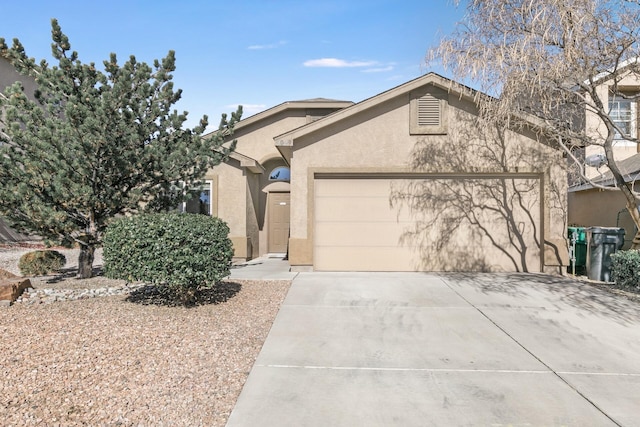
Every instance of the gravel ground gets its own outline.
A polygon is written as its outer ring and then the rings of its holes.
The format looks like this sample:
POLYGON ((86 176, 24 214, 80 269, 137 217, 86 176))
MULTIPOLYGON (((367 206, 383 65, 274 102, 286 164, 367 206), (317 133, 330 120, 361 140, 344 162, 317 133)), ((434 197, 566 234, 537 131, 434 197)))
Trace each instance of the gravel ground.
MULTIPOLYGON (((130 302, 124 295, 34 305, 18 304, 0 309, 0 364, 2 371, 0 382, 0 426, 38 425, 45 426, 224 426, 290 285, 289 281, 236 281, 225 285, 229 297, 226 302, 186 308, 130 302)), ((76 288, 93 288, 122 283, 101 277, 83 280, 68 278, 51 283, 52 276, 32 280, 34 287, 76 288)), ((0 249, 0 267, 17 274, 17 261, 24 251, 0 249)), ((68 260, 67 268, 73 268, 78 251, 63 250, 68 260)), ((102 263, 98 253, 96 265, 102 263)))

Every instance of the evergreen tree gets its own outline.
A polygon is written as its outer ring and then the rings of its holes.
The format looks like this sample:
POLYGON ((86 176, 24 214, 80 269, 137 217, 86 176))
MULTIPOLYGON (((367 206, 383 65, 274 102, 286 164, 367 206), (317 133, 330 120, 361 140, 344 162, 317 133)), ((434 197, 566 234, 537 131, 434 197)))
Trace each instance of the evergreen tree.
POLYGON ((91 277, 94 252, 110 219, 118 215, 134 214, 143 210, 168 210, 190 196, 190 189, 197 187, 208 169, 226 160, 236 143, 222 145, 232 135, 235 122, 240 119, 241 107, 229 119, 223 114, 218 130, 209 138, 201 138, 208 121, 205 115, 194 129, 182 128, 188 114, 170 110, 181 97, 181 90, 173 90, 172 73, 175 69, 175 53, 171 50, 162 61, 155 60, 153 66, 137 61, 134 56, 120 66, 114 53, 104 64, 104 72, 98 70, 94 63, 83 64, 54 18, 52 22, 52 53, 58 65, 50 66, 44 59, 39 63, 27 56, 19 40, 14 39, 11 48, 0 38, 0 53, 22 74, 35 78, 38 88, 34 94, 26 94, 21 83, 10 85, 0 99, 0 214, 18 231, 34 233, 51 242, 68 245, 77 244, 80 248, 78 277, 91 277))

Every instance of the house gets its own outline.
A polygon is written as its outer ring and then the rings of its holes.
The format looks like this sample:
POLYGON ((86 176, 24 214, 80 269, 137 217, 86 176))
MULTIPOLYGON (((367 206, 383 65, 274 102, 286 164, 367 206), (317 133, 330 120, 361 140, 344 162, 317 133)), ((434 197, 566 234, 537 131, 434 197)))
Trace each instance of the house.
MULTIPOLYGON (((626 208, 626 200, 621 191, 617 189, 611 173, 606 165, 603 147, 592 145, 585 148, 583 155, 585 174, 592 182, 583 182, 579 180, 570 183, 568 198, 568 220, 570 225, 582 226, 621 227, 625 229, 625 249, 630 247, 637 230, 626 208)), ((614 157, 626 181, 633 184, 635 191, 639 190, 635 184, 640 172, 640 146, 633 140, 640 136, 638 128, 638 100, 634 98, 640 91, 640 77, 631 71, 627 72, 626 68, 630 65, 635 65, 635 60, 628 64, 624 63, 619 67, 620 73, 619 81, 615 81, 617 93, 614 93, 612 75, 604 73, 596 82, 600 82, 596 90, 601 100, 608 100, 609 114, 617 125, 623 131, 624 135, 617 133, 614 138, 613 147, 614 157)), ((594 113, 587 111, 585 115, 585 134, 597 140, 604 140, 607 133, 605 125, 594 113)))
POLYGON ((356 104, 322 99, 285 103, 239 122, 234 136, 238 141, 236 154, 227 164, 218 166, 208 173, 211 212, 229 223, 236 256, 239 260, 288 250, 292 270, 349 271, 507 271, 558 272, 566 259, 566 203, 567 177, 561 153, 540 137, 533 126, 516 129, 493 127, 481 122, 474 99, 478 93, 432 72, 356 104))
POLYGON ((292 270, 347 271, 506 271, 559 272, 567 260, 566 225, 567 174, 562 153, 540 135, 533 124, 516 128, 494 126, 481 122, 476 103, 479 93, 431 72, 359 103, 321 98, 287 102, 237 122, 233 136, 238 146, 228 161, 208 171, 198 197, 181 205, 183 211, 219 216, 229 224, 236 262, 271 254, 288 254, 292 270))
MULTIPOLYGON (((637 229, 626 207, 626 199, 619 189, 615 189, 615 182, 610 171, 606 170, 592 179, 594 184, 586 183, 571 186, 568 191, 568 224, 586 227, 590 226, 611 227, 620 227, 625 229, 624 245, 622 249, 629 249, 632 245, 637 229), (606 187, 611 189, 606 190, 600 187, 606 187)), ((636 154, 618 161, 617 164, 622 173, 626 182, 631 184, 634 192, 640 191, 640 184, 637 180, 640 176, 640 154, 636 154)))

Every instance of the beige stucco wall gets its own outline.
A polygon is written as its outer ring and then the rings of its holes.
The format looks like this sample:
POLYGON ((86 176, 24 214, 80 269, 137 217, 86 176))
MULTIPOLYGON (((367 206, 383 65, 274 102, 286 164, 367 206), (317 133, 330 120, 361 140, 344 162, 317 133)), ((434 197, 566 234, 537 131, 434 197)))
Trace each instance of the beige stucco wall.
POLYGON ((249 252, 250 244, 248 237, 246 220, 247 204, 247 185, 243 169, 236 160, 230 159, 229 162, 218 165, 207 173, 206 178, 211 179, 215 179, 213 189, 215 206, 214 213, 228 224, 230 231, 229 236, 233 243, 236 258, 245 259, 250 256, 249 252))
MULTIPOLYGON (((0 93, 4 93, 5 89, 16 82, 21 81, 25 91, 25 93, 29 98, 33 99, 33 94, 36 88, 35 79, 21 75, 20 75, 10 63, 4 58, 0 56, 0 93)), ((28 236, 18 233, 9 227, 0 219, 0 242, 10 242, 26 240, 40 240, 39 236, 28 236)), ((0 131, 2 130, 0 126, 0 131)))
POLYGON ((232 139, 237 139, 237 146, 236 151, 257 161, 263 163, 272 158, 278 158, 282 157, 273 142, 273 138, 278 135, 283 134, 301 126, 311 121, 313 117, 323 116, 335 111, 335 109, 319 108, 310 108, 306 107, 296 108, 293 102, 291 107, 267 116, 263 119, 254 121, 250 118, 247 119, 248 124, 246 125, 241 121, 236 128, 232 139))
POLYGON ((593 189, 576 192, 572 192, 568 194, 568 225, 584 227, 592 226, 615 227, 617 222, 617 216, 619 211, 625 209, 625 199, 620 191, 608 191, 597 189, 593 189))
POLYGON ((21 75, 15 69, 6 59, 0 56, 0 92, 4 92, 5 88, 13 84, 18 81, 22 82, 26 95, 33 98, 33 94, 36 88, 35 79, 21 75))
POLYGON ((413 138, 408 135, 408 104, 409 94, 354 117, 349 118, 340 124, 318 132, 295 142, 295 149, 291 166, 291 239, 307 239, 310 224, 308 208, 313 202, 313 172, 335 170, 353 170, 374 172, 408 170, 408 158, 411 151, 413 138))
POLYGON ((620 191, 614 190, 589 189, 575 192, 568 193, 568 223, 570 226, 589 227, 593 226, 600 227, 621 227, 625 229, 625 249, 631 246, 631 243, 635 234, 635 227, 631 218, 626 209, 626 200, 620 191))
POLYGON ((306 123, 306 116, 304 111, 289 110, 246 126, 240 126, 234 133, 233 138, 237 140, 237 144, 236 151, 244 155, 261 162, 274 157, 281 157, 273 142, 273 138, 277 135, 289 131, 306 123))
POLYGON ((545 247, 545 263, 550 266, 560 264, 565 257, 566 245, 564 238, 566 231, 566 176, 560 153, 533 140, 531 135, 508 132, 504 150, 506 158, 515 158, 505 165, 494 165, 480 158, 470 142, 479 131, 472 126, 476 112, 469 102, 453 96, 449 97, 446 118, 447 135, 409 135, 410 93, 404 94, 295 140, 292 161, 292 201, 290 253, 290 264, 300 266, 313 264, 313 214, 314 192, 313 181, 315 173, 336 173, 345 172, 372 173, 443 172, 461 174, 468 173, 534 173, 540 175, 544 188, 543 213, 544 238, 548 243, 545 247), (415 164, 416 151, 418 147, 429 149, 435 155, 426 164, 415 164))
POLYGON ((255 258, 268 252, 267 194, 261 191, 269 183, 268 175, 275 167, 287 165, 274 144, 273 137, 306 124, 310 117, 329 114, 334 109, 318 108, 296 108, 292 107, 265 117, 260 120, 250 120, 249 124, 239 123, 232 138, 237 141, 236 152, 256 161, 265 172, 256 172, 242 166, 240 161, 233 159, 210 170, 207 176, 216 176, 218 186, 214 190, 218 208, 217 215, 228 223, 230 230, 230 237, 234 244, 235 258, 239 260, 255 258))

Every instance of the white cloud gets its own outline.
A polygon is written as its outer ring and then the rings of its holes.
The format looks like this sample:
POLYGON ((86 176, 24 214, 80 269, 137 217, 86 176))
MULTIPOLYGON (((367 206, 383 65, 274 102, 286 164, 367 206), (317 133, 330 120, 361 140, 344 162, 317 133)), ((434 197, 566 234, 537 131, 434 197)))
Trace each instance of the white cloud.
POLYGON ((278 41, 280 42, 270 44, 256 45, 252 45, 247 47, 247 49, 252 50, 274 49, 284 45, 288 43, 285 41, 278 41))
POLYGON ((370 73, 385 72, 391 71, 394 70, 394 66, 393 65, 389 65, 385 67, 371 68, 362 70, 362 72, 370 73))
POLYGON ((322 58, 320 59, 314 59, 305 61, 303 64, 306 67, 329 67, 334 68, 357 67, 369 67, 377 65, 377 62, 373 61, 348 61, 340 59, 334 58, 322 58))

